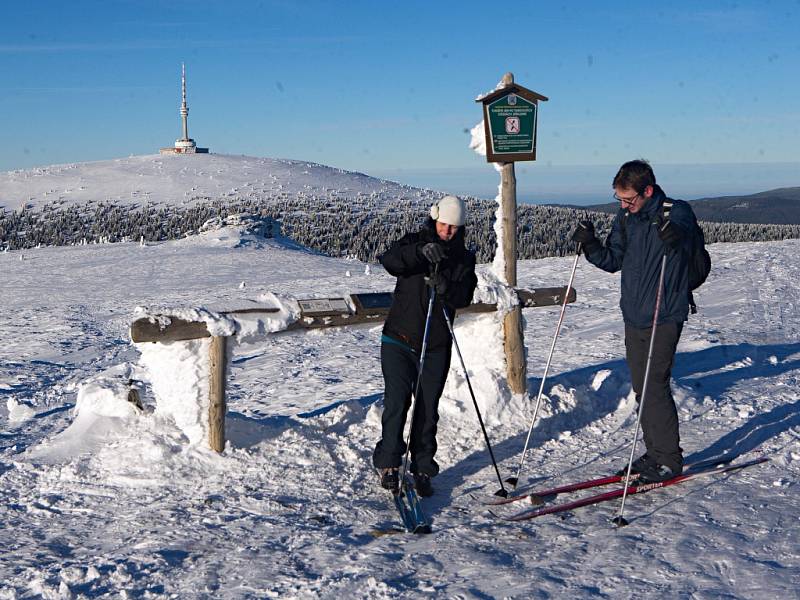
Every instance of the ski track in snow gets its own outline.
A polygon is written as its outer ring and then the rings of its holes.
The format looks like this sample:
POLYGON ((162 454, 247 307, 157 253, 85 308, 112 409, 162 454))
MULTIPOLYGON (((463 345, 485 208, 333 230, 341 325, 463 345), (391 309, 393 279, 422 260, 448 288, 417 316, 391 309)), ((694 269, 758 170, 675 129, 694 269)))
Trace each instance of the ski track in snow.
MULTIPOLYGON (((229 238, 212 234, 141 248, 134 244, 45 249, 0 255, 5 282, 0 297, 0 523, 0 598, 134 597, 335 598, 453 597, 458 598, 602 597, 613 598, 790 598, 800 589, 797 486, 800 469, 800 346, 797 315, 799 241, 711 245, 713 264, 710 280, 695 294, 701 312, 686 323, 676 363, 673 382, 687 463, 727 453, 766 453, 770 463, 629 498, 625 507, 630 526, 618 530, 609 523, 619 504, 610 503, 514 525, 497 521, 471 498, 498 489, 456 356, 441 407, 436 495, 422 501, 435 529, 429 536, 385 535, 398 526, 391 498, 379 489, 369 459, 380 430, 381 384, 378 325, 275 336, 234 346, 229 380, 228 447, 222 455, 189 443, 176 425, 153 411, 153 396, 144 390, 145 414, 131 418, 100 416, 75 435, 78 384, 114 366, 139 360, 126 332, 135 306, 224 306, 268 291, 302 297, 391 290, 394 280, 381 269, 291 249, 274 240, 240 248, 229 238)), ((528 453, 523 482, 560 483, 609 473, 627 460, 635 414, 623 349, 623 329, 618 307, 618 276, 600 272, 581 259, 575 281, 579 302, 569 306, 528 453)), ((456 330, 504 477, 515 473, 534 406, 505 392, 491 341, 498 327, 494 316, 459 317, 456 330)), ((530 393, 538 391, 559 307, 524 311, 530 393)), ((565 285, 572 259, 568 257, 521 262, 518 277, 522 287, 565 285)))

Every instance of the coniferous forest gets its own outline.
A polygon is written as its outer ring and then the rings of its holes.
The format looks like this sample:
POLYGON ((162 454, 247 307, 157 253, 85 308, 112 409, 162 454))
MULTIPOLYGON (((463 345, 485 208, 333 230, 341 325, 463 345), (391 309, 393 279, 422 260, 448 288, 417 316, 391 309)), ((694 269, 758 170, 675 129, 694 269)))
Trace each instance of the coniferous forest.
MULTIPOLYGON (((298 194, 293 196, 283 193, 275 196, 219 199, 197 198, 187 206, 141 206, 99 202, 66 205, 46 204, 40 209, 25 208, 0 214, 0 250, 93 243, 108 243, 142 240, 152 242, 177 239, 197 233, 234 215, 250 215, 245 221, 256 224, 260 233, 285 236, 300 244, 330 256, 355 258, 373 263, 394 239, 420 226, 438 195, 426 190, 419 197, 395 200, 369 195, 334 192, 324 196, 298 194)), ((569 237, 577 222, 583 219, 593 220, 601 237, 609 230, 613 215, 566 207, 519 205, 518 210, 518 251, 521 259, 561 256, 575 252, 569 237)), ((800 237, 800 226, 702 222, 707 243, 776 240, 800 237)), ((467 244, 476 251, 478 262, 492 261, 495 245, 494 221, 497 206, 494 201, 468 198, 467 244)))

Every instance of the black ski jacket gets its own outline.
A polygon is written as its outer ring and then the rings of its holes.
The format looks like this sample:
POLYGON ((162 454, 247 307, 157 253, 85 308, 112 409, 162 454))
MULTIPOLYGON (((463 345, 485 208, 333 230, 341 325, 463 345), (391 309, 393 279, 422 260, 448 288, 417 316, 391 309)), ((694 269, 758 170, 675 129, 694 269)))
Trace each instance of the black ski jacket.
POLYGON ((383 329, 385 335, 405 344, 417 352, 421 350, 429 300, 430 287, 425 283, 425 277, 433 269, 421 253, 421 247, 430 242, 441 243, 448 255, 440 264, 439 271, 448 281, 447 290, 443 298, 437 295, 434 305, 428 337, 428 349, 433 351, 451 348, 451 337, 441 308, 446 307, 451 322, 455 315, 455 309, 466 307, 471 303, 477 280, 475 273, 475 255, 464 247, 464 227, 460 227, 455 237, 448 242, 443 242, 436 233, 434 220, 429 218, 420 231, 407 234, 393 244, 380 258, 380 262, 389 273, 397 278, 392 305, 383 329))
POLYGON ((662 258, 666 252, 665 283, 657 323, 681 323, 687 320, 689 309, 688 296, 688 261, 691 251, 691 242, 689 234, 693 225, 693 213, 689 203, 675 199, 669 217, 673 225, 678 227, 684 235, 681 246, 676 250, 668 249, 657 235, 662 216, 662 206, 666 197, 660 186, 655 186, 655 192, 638 213, 630 213, 622 208, 618 211, 604 245, 586 256, 589 262, 610 273, 621 271, 621 288, 620 305, 625 323, 636 328, 644 329, 652 326, 662 258))

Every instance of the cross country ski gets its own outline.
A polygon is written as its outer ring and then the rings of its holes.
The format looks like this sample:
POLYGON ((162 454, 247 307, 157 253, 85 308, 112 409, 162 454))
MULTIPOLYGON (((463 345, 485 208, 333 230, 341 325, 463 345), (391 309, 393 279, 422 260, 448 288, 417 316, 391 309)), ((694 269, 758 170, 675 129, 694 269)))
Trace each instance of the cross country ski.
MULTIPOLYGON (((548 488, 537 489, 532 485, 522 489, 518 490, 516 494, 504 498, 495 496, 480 498, 481 503, 488 506, 497 506, 526 500, 535 505, 540 505, 544 503, 546 498, 555 496, 560 494, 595 488, 622 482, 625 476, 618 474, 576 482, 548 488)), ((714 459, 691 464, 686 467, 686 472, 709 467, 729 464, 739 456, 731 456, 714 459)), ((632 473, 629 481, 633 483, 639 478, 639 473, 632 473)))
POLYGON ((674 485, 700 477, 730 472, 763 463, 770 460, 766 457, 760 457, 743 463, 722 465, 714 467, 690 470, 680 475, 663 481, 650 483, 634 483, 628 486, 574 501, 563 503, 541 508, 528 509, 508 516, 501 515, 490 511, 493 515, 507 521, 523 521, 546 515, 567 512, 585 506, 597 504, 622 497, 624 493, 630 495, 640 494, 657 489, 674 485))
POLYGON ((412 480, 406 475, 397 494, 393 494, 394 502, 400 516, 401 521, 408 532, 418 534, 424 534, 431 533, 431 527, 422 509, 422 505, 414 487, 412 480))

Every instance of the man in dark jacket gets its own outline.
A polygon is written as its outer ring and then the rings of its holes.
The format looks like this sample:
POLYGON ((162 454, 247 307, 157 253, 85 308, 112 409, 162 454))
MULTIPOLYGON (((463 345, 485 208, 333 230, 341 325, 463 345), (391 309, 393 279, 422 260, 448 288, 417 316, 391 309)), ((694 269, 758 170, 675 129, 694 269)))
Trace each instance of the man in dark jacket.
POLYGON ((418 494, 429 497, 433 492, 430 480, 440 470, 434 458, 437 448, 436 437, 439 399, 443 391, 450 364, 452 339, 443 314, 443 307, 452 322, 456 309, 470 305, 477 282, 474 254, 465 248, 464 238, 465 207, 463 201, 453 196, 447 196, 431 209, 431 216, 420 231, 407 234, 393 244, 380 260, 385 269, 397 279, 392 306, 384 326, 381 345, 381 364, 385 385, 382 436, 373 453, 373 464, 381 473, 381 485, 396 493, 399 487, 399 467, 407 450, 403 435, 406 417, 416 385, 431 288, 436 292, 429 328, 427 346, 418 395, 412 420, 410 438, 411 469, 418 494))
POLYGON ((583 220, 572 236, 573 240, 582 244, 584 253, 589 262, 606 271, 613 273, 621 270, 621 293, 620 304, 625 325, 626 356, 636 397, 640 402, 648 356, 662 259, 666 253, 665 274, 647 390, 641 423, 646 449, 646 453, 633 462, 632 473, 640 473, 640 479, 647 482, 663 481, 682 472, 683 463, 676 409, 670 386, 671 371, 678 342, 689 311, 688 261, 691 252, 690 234, 695 218, 691 208, 686 202, 668 199, 658 185, 650 165, 641 159, 623 164, 613 181, 614 197, 621 205, 604 245, 595 236, 593 223, 583 220), (665 202, 671 206, 666 219, 664 211, 665 202))

